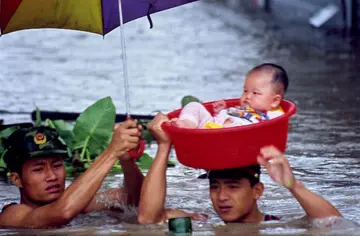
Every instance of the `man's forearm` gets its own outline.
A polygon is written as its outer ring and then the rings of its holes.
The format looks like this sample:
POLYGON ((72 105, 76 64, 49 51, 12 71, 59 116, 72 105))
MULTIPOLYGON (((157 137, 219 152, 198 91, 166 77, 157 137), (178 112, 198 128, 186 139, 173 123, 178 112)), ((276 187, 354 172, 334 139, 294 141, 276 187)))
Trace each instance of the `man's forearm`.
POLYGON ((125 191, 127 194, 127 204, 132 205, 138 206, 139 205, 141 189, 144 178, 143 174, 142 174, 134 160, 122 160, 120 163, 122 167, 124 175, 124 179, 125 191))
POLYGON ((164 206, 166 194, 166 172, 169 152, 170 150, 170 144, 160 144, 154 161, 144 181, 143 186, 141 192, 141 200, 140 200, 138 216, 139 223, 154 223, 160 221, 165 214, 164 206))
POLYGON ((305 187, 300 181, 296 180, 294 184, 294 185, 290 191, 300 204, 308 216, 313 219, 318 218, 324 218, 332 216, 341 216, 341 215, 337 209, 329 202, 322 197, 312 192, 305 187))
POLYGON ((59 200, 57 204, 67 211, 69 216, 75 216, 84 210, 92 200, 95 194, 100 187, 102 182, 109 172, 117 159, 111 151, 107 150, 102 155, 98 157, 90 167, 78 178, 69 186, 59 200))

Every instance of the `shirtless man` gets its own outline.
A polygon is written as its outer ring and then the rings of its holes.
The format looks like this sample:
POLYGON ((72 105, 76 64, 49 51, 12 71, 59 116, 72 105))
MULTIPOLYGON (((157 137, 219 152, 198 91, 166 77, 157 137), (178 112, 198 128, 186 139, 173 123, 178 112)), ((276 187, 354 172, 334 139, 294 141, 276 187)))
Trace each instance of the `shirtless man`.
MULTIPOLYGON (((295 178, 287 159, 281 152, 273 146, 261 148, 261 156, 258 157, 258 165, 240 168, 210 171, 198 177, 209 179, 209 192, 213 207, 221 219, 226 223, 255 223, 263 221, 274 220, 280 219, 276 216, 268 215, 259 210, 257 202, 262 195, 264 190, 264 185, 260 181, 260 165, 266 169, 269 175, 274 181, 283 186, 293 195, 303 208, 307 216, 312 219, 319 218, 326 218, 332 216, 341 216, 337 209, 329 202, 320 196, 312 192, 303 185, 300 181, 295 178)), ((161 124, 168 121, 168 117, 160 112, 149 125, 149 129, 152 131, 158 142, 158 150, 154 161, 144 181, 141 193, 138 216, 138 221, 142 224, 163 222, 170 218, 181 217, 190 217, 195 220, 207 220, 203 215, 194 213, 189 213, 176 209, 165 209, 164 206, 166 195, 166 171, 168 158, 171 145, 171 140, 161 128, 161 124)))
POLYGON ((67 148, 59 141, 56 130, 45 127, 36 127, 20 129, 14 132, 7 141, 9 147, 4 160, 11 172, 10 179, 20 189, 20 204, 13 203, 5 206, 0 214, 0 227, 22 227, 37 228, 58 227, 68 223, 79 214, 93 211, 108 210, 104 203, 96 201, 96 194, 106 194, 111 200, 116 201, 121 205, 138 205, 143 176, 133 159, 129 158, 128 151, 138 146, 140 131, 136 121, 128 120, 115 128, 111 142, 107 149, 95 160, 91 166, 65 190, 65 183, 66 173, 63 158, 67 156, 67 148), (117 160, 119 160, 124 172, 124 187, 108 190, 104 193, 97 193, 103 181, 117 160))

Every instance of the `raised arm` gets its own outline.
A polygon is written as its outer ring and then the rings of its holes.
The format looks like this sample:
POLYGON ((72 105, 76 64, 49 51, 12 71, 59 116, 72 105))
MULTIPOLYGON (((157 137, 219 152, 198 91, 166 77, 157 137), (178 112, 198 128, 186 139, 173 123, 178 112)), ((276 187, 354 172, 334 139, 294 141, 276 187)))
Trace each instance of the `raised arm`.
POLYGON ((116 160, 122 156, 131 149, 135 148, 138 144, 140 133, 135 121, 127 121, 115 129, 111 143, 105 152, 97 158, 87 171, 86 171, 70 185, 59 199, 52 203, 36 208, 32 208, 24 204, 21 204, 8 207, 0 216, 0 226, 26 227, 37 228, 54 227, 63 225, 69 222, 86 208, 92 200, 95 194, 101 185, 103 180, 111 169, 116 160))
POLYGON ((313 219, 320 218, 326 218, 332 216, 341 216, 338 210, 329 202, 322 197, 312 192, 303 185, 300 181, 296 180, 294 176, 288 161, 286 158, 279 150, 272 146, 268 147, 261 148, 261 156, 258 157, 258 161, 260 165, 264 166, 273 180, 287 188, 297 200, 300 204, 306 213, 308 217, 313 219))
POLYGON ((166 195, 166 172, 171 142, 169 138, 161 128, 162 123, 168 120, 167 116, 161 113, 158 113, 154 120, 150 122, 148 127, 152 132, 156 139, 158 143, 158 149, 154 161, 149 170, 145 178, 141 192, 141 196, 140 201, 138 212, 138 219, 139 223, 143 224, 148 223, 157 223, 164 220, 166 217, 166 211, 164 208, 165 199, 166 195))
POLYGON ((120 163, 122 167, 124 175, 124 191, 126 194, 126 201, 127 205, 138 206, 139 204, 142 185, 144 178, 143 174, 142 173, 139 169, 137 165, 134 161, 134 159, 123 159, 120 163))
POLYGON ((168 121, 168 117, 160 112, 149 125, 149 128, 156 139, 158 143, 158 149, 154 161, 145 178, 141 192, 141 194, 138 212, 138 220, 140 224, 159 223, 171 218, 182 217, 190 217, 194 220, 203 221, 207 220, 207 215, 196 213, 190 213, 177 209, 165 209, 164 206, 166 195, 166 172, 171 143, 169 138, 161 128, 162 123, 168 121))
POLYGON ((103 192, 98 192, 93 198, 89 205, 84 209, 84 213, 96 211, 107 210, 124 210, 124 206, 133 206, 137 207, 139 203, 140 199, 140 195, 142 183, 144 178, 135 161, 126 154, 125 156, 121 157, 120 164, 122 168, 124 176, 124 185, 117 188, 112 188, 107 190, 103 192))

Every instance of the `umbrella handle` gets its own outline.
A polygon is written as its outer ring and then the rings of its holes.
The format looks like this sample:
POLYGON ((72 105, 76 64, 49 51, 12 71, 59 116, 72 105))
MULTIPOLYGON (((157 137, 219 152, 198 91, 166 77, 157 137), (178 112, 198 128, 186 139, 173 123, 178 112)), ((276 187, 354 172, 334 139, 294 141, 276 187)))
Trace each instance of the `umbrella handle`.
MULTIPOLYGON (((131 158, 136 159, 140 158, 143 155, 145 147, 145 142, 144 140, 140 140, 139 143, 138 147, 134 149, 128 151, 128 155, 129 154, 131 158)), ((132 119, 131 118, 129 115, 126 120, 132 119)))
POLYGON ((141 157, 143 155, 145 147, 145 142, 144 140, 140 140, 138 147, 135 149, 133 149, 129 151, 128 152, 131 158, 137 159, 141 157))

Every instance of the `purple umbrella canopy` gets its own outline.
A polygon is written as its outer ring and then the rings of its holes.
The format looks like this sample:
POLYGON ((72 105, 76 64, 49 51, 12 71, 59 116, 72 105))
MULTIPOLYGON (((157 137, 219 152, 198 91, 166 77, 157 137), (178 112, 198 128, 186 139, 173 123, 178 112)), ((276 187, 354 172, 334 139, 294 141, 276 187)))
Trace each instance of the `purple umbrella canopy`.
MULTIPOLYGON (((60 28, 78 30, 96 33, 104 35, 108 33, 120 25, 119 10, 119 0, 2 0, 0 6, 0 29, 3 34, 25 29, 42 28, 60 28)), ((131 21, 141 17, 147 16, 150 22, 150 28, 153 24, 149 15, 154 13, 196 1, 197 0, 121 0, 123 23, 131 21)))

